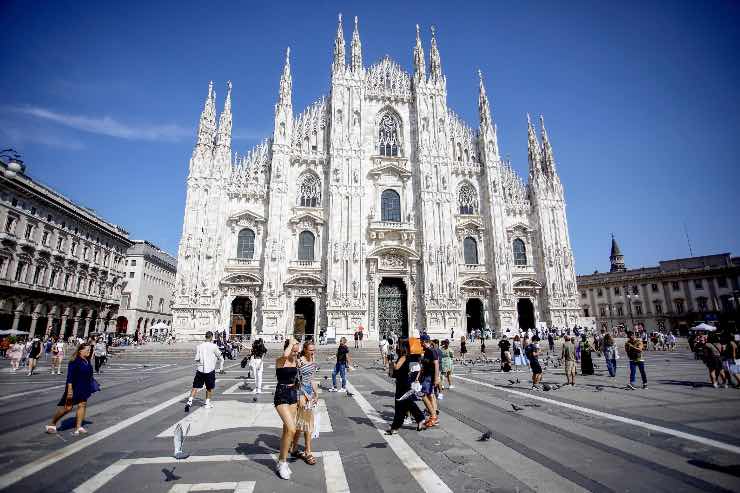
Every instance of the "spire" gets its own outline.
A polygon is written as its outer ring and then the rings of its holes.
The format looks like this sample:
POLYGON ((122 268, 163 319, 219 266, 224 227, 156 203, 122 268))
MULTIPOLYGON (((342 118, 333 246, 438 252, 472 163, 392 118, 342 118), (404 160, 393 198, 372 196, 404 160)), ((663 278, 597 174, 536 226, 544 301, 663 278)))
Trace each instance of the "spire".
POLYGON ((204 104, 204 108, 201 114, 198 128, 197 139, 193 152, 192 159, 201 158, 205 158, 211 152, 215 136, 216 125, 215 124, 215 93, 213 89, 213 83, 211 80, 209 83, 207 97, 204 104))
POLYGON ((610 261, 611 265, 610 272, 622 272, 626 271, 624 260, 624 256, 623 256, 615 238, 613 234, 611 236, 611 246, 610 261))
POLYGON ((555 164, 554 155, 544 123, 544 117, 540 115, 542 146, 542 168, 545 173, 550 176, 555 175, 555 164))
POLYGON ((430 75, 432 79, 436 80, 442 78, 441 61, 436 40, 436 31, 433 25, 431 28, 432 39, 431 37, 430 60, 430 75))
POLYGON ((223 110, 220 115, 216 140, 217 147, 223 147, 228 148, 230 154, 232 123, 231 100, 231 95, 232 85, 231 81, 227 81, 227 91, 223 110))
POLYGON ((479 78, 479 112, 481 130, 482 128, 491 126, 491 119, 490 108, 483 79, 481 70, 479 68, 478 72, 479 78))
POLYGON ((528 156, 530 176, 531 177, 533 173, 539 174, 540 170, 540 147, 536 137, 536 133, 529 114, 527 114, 528 130, 528 156))
POLYGON ((284 68, 281 78, 278 105, 287 106, 292 106, 291 100, 292 90, 292 80, 290 66, 290 47, 288 47, 286 51, 286 56, 284 68))
POLYGON ((356 15, 354 18, 354 27, 352 40, 351 67, 353 72, 359 72, 362 68, 362 51, 359 32, 358 23, 358 18, 356 15))
POLYGON ((343 31, 342 14, 339 12, 338 19, 338 24, 336 36, 334 43, 334 50, 333 71, 336 73, 341 72, 344 70, 346 58, 345 55, 345 43, 343 31))
POLYGON ((424 80, 426 76, 424 53, 421 41, 420 34, 420 28, 418 24, 416 26, 416 43, 413 54, 414 62, 414 74, 417 79, 424 80))

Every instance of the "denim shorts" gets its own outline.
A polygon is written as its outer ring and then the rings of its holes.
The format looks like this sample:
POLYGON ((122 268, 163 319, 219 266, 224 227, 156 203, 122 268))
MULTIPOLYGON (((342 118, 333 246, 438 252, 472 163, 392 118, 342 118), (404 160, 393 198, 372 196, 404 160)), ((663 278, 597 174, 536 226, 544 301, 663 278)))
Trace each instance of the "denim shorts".
POLYGON ((434 385, 432 379, 432 377, 423 377, 421 380, 421 390, 424 395, 432 395, 434 392, 434 385))

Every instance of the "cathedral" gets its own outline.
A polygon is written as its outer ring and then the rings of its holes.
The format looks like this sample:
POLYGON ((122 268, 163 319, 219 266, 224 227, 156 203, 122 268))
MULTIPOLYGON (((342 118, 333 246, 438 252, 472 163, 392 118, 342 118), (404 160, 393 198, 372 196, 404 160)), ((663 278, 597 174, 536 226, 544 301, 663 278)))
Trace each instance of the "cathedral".
POLYGON ((415 335, 424 330, 443 339, 485 327, 496 334, 546 325, 560 327, 575 325, 579 313, 573 255, 567 225, 563 188, 557 173, 553 150, 541 118, 540 138, 528 117, 529 178, 526 185, 500 153, 494 121, 481 72, 478 98, 479 128, 471 128, 447 106, 447 83, 433 28, 427 57, 417 25, 412 74, 388 57, 368 67, 363 62, 361 40, 356 17, 348 56, 340 14, 333 50, 329 95, 294 114, 289 47, 279 85, 272 135, 242 156, 231 152, 232 113, 231 82, 227 86, 223 110, 216 119, 216 95, 210 83, 190 163, 173 313, 173 326, 179 340, 200 339, 207 330, 226 331, 237 337, 258 336, 270 341, 288 336, 350 336, 361 326, 366 339, 415 335))

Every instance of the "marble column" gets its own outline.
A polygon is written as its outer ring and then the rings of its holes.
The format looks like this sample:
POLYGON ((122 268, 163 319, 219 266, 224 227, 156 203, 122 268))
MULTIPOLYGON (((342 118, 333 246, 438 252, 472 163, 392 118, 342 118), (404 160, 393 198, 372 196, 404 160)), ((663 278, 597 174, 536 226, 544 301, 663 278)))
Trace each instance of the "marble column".
POLYGON ((18 330, 20 319, 22 312, 18 311, 17 311, 15 312, 14 313, 14 319, 12 325, 12 330, 18 330))
POLYGON ((38 321, 39 315, 40 314, 34 313, 31 316, 31 324, 29 332, 30 332, 29 338, 33 338, 35 336, 36 326, 38 321))
POLYGON ((65 337, 66 328, 68 317, 67 315, 62 315, 61 318, 61 322, 60 329, 59 338, 62 339, 65 337))
POLYGON ((80 317, 74 317, 74 322, 72 332, 71 336, 72 335, 73 337, 77 337, 79 328, 80 317))
POLYGON ((83 319, 83 338, 87 338, 89 331, 89 327, 91 319, 91 317, 87 317, 83 319))

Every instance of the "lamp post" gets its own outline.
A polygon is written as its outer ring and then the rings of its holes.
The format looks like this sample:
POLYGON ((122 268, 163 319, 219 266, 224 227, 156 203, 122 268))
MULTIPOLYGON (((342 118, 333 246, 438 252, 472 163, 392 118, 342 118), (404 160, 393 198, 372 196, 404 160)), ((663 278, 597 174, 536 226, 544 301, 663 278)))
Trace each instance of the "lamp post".
MULTIPOLYGON (((102 320, 102 315, 103 309, 107 308, 107 304, 104 304, 103 301, 105 293, 105 285, 101 281, 101 285, 99 291, 100 298, 98 314, 98 320, 102 320)), ((107 323, 104 328, 104 332, 107 333, 107 323)), ((98 332, 100 332, 100 328, 98 326, 98 332)))
POLYGON ((4 158, 3 163, 7 168, 2 172, 7 178, 11 178, 15 176, 20 172, 21 173, 25 171, 25 166, 18 153, 14 150, 10 148, 6 149, 0 150, 0 158, 4 158))
POLYGON ((628 287, 629 286, 624 286, 625 293, 625 297, 626 297, 628 301, 628 305, 632 328, 633 331, 635 327, 632 306, 632 300, 635 299, 639 299, 639 294, 629 294, 628 287))

